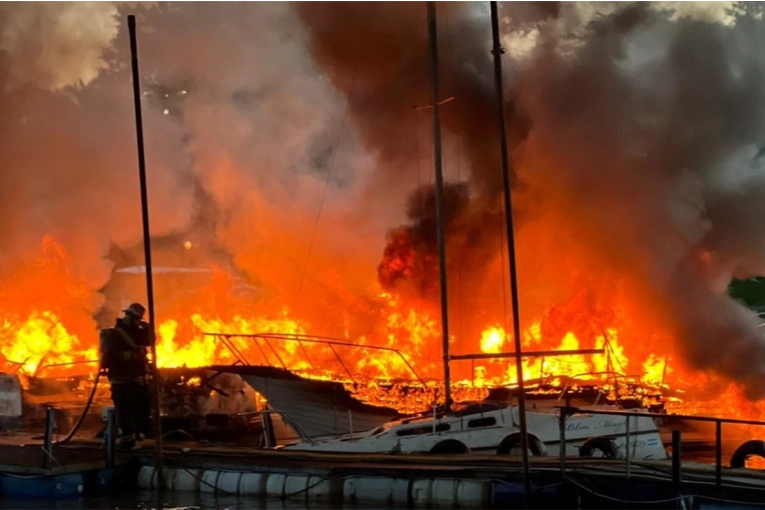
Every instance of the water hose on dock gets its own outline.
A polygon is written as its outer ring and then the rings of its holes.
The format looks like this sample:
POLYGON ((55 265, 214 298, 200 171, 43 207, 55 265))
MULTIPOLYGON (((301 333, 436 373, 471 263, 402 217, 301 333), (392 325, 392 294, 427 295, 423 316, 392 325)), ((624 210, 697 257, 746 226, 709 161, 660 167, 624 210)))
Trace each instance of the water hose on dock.
POLYGON ((102 372, 100 364, 99 365, 92 389, 82 413, 68 434, 63 438, 52 443, 55 445, 59 445, 67 443, 71 441, 83 423, 87 415, 97 390, 99 380, 102 376, 102 372))
POLYGON ((93 387, 87 401, 84 409, 81 415, 68 434, 63 438, 54 442, 53 445, 58 445, 67 443, 71 441, 83 423, 91 406, 97 390, 99 380, 104 373, 104 369, 102 364, 103 354, 109 341, 110 329, 101 329, 99 337, 99 354, 98 365, 94 382, 93 387))

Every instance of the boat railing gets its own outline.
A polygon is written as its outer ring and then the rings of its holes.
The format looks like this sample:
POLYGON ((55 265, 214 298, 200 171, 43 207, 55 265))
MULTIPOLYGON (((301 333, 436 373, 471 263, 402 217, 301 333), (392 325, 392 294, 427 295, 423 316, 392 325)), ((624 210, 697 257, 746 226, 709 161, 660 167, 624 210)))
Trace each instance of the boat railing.
MULTIPOLYGON (((561 391, 557 400, 560 401, 564 400, 568 393, 575 384, 575 380, 587 377, 600 376, 606 376, 606 383, 613 381, 615 386, 620 380, 634 380, 636 384, 642 384, 642 376, 638 374, 629 375, 614 371, 603 371, 601 372, 587 372, 576 374, 567 378, 567 383, 561 391)), ((596 406, 599 401, 601 395, 599 394, 595 402, 596 406)))
POLYGON ((357 381, 339 353, 337 347, 345 348, 366 349, 394 353, 400 358, 407 368, 423 386, 427 385, 401 351, 392 347, 358 344, 331 337, 297 334, 259 333, 250 334, 236 333, 219 333, 203 332, 204 336, 213 338, 221 342, 236 358, 235 364, 240 364, 250 366, 251 364, 245 355, 232 339, 236 338, 251 339, 266 363, 271 365, 274 357, 280 366, 286 370, 290 369, 271 341, 282 342, 297 342, 305 355, 306 359, 312 368, 315 367, 306 349, 304 344, 320 344, 328 347, 352 382, 356 385, 357 381), (271 352, 271 356, 268 355, 264 345, 271 352))
POLYGON ((29 360, 28 356, 24 361, 20 362, 6 359, 5 361, 6 367, 11 367, 4 371, 11 375, 17 374, 18 372, 24 373, 23 368, 29 360))
POLYGON ((314 439, 303 430, 300 427, 295 420, 290 417, 288 413, 282 411, 278 411, 270 409, 264 409, 251 414, 258 414, 262 420, 263 428, 264 447, 268 449, 276 448, 278 442, 273 425, 272 416, 279 416, 284 422, 288 426, 294 430, 300 440, 304 442, 315 443, 314 439))
POLYGON ((95 364, 99 362, 99 360, 80 360, 78 361, 62 362, 56 363, 44 364, 40 364, 37 368, 32 374, 32 378, 33 377, 39 378, 41 373, 52 368, 63 367, 68 367, 78 365, 95 364))
MULTIPOLYGON (((630 423, 640 423, 632 420, 649 419, 662 422, 670 418, 677 421, 714 424, 715 430, 714 438, 715 460, 715 483, 719 488, 722 483, 723 425, 729 425, 765 427, 765 421, 694 415, 655 413, 642 410, 625 411, 617 410, 584 408, 568 406, 559 406, 559 437, 561 449, 560 460, 560 470, 563 475, 566 470, 566 423, 568 418, 575 415, 599 415, 625 418, 624 429, 626 452, 624 456, 627 477, 629 478, 637 447, 637 440, 631 441, 631 435, 644 434, 645 430, 630 431, 630 423)), ((745 461, 752 456, 757 456, 765 458, 765 442, 757 440, 747 440, 732 453, 729 468, 745 468, 745 461)), ((673 481, 679 486, 682 478, 682 431, 676 428, 671 431, 671 468, 673 481)), ((658 424, 655 432, 659 434, 658 424)))

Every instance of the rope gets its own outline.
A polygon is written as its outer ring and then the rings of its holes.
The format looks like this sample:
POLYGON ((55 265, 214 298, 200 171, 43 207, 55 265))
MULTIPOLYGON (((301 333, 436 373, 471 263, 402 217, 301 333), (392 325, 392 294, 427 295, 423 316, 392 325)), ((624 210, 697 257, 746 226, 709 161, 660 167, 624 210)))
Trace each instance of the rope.
MULTIPOLYGON (((332 480, 327 477, 322 477, 320 480, 294 493, 284 494, 280 496, 270 496, 264 499, 279 500, 287 498, 291 498, 308 491, 323 483, 332 480)), ((187 468, 181 468, 188 474, 201 483, 211 488, 216 492, 219 492, 231 496, 237 496, 240 494, 224 490, 206 481, 187 468)), ((218 471, 218 473, 240 473, 236 471, 218 471)), ((345 480, 348 476, 340 477, 341 480, 345 480)))
POLYGON ((54 462, 56 463, 56 465, 60 467, 61 465, 57 459, 53 456, 52 452, 48 451, 45 447, 41 447, 41 448, 46 455, 54 462))
MULTIPOLYGON (((498 483, 504 485, 522 490, 525 488, 522 484, 516 484, 499 479, 491 479, 490 481, 498 483)), ((536 491, 539 490, 545 490, 550 488, 557 487, 561 486, 561 483, 553 483, 548 485, 540 486, 533 486, 532 489, 536 491)))
POLYGON ((161 436, 164 440, 168 435, 176 433, 180 433, 184 435, 193 441, 196 441, 196 438, 188 432, 184 430, 180 429, 176 429, 165 432, 162 436, 161 436))
POLYGON ((338 147, 342 134, 346 119, 350 101, 346 98, 338 134, 329 162, 327 176, 314 225, 304 266, 302 272, 294 307, 296 312, 297 309, 306 274, 309 261, 313 248, 317 230, 330 181, 333 173, 334 163, 338 147))
POLYGON ((414 125, 415 131, 415 146, 417 166, 418 184, 417 190, 420 207, 424 209, 424 204, 421 163, 420 157, 420 130, 418 112, 415 108, 413 112, 415 119, 414 125))
POLYGON ((747 505, 752 505, 751 501, 744 501, 727 499, 704 495, 690 494, 682 495, 671 498, 659 500, 626 500, 606 495, 598 492, 566 476, 565 480, 573 484, 583 490, 597 497, 624 504, 640 504, 642 505, 663 504, 681 501, 691 498, 732 504, 747 505))
MULTIPOLYGON (((338 146, 341 139, 349 105, 349 100, 346 99, 336 142, 333 148, 328 168, 327 176, 321 198, 308 249, 299 284, 294 307, 294 311, 297 312, 299 302, 307 271, 308 266, 315 240, 316 235, 328 188, 333 172, 335 158, 337 153, 338 146)), ((303 343, 299 339, 298 342, 312 369, 315 368, 313 363, 303 343)))
MULTIPOLYGON (((618 503, 627 504, 663 504, 677 502, 695 498, 732 504, 748 504, 747 502, 707 496, 693 495, 682 495, 670 498, 654 500, 627 500, 606 495, 598 492, 568 477, 564 477, 567 481, 594 496, 618 503)), ((333 479, 329 477, 321 477, 318 481, 306 487, 294 492, 281 495, 266 496, 265 500, 280 500, 293 498, 310 490, 328 481, 333 479)), ((187 473, 202 484, 211 488, 217 493, 221 493, 230 496, 237 496, 240 494, 233 492, 224 490, 219 487, 208 482, 187 468, 181 468, 187 473)), ((522 489, 521 485, 516 484, 495 478, 488 481, 515 488, 522 489)), ((553 483, 544 486, 534 487, 534 490, 544 490, 556 487, 560 487, 561 483, 553 483)), ((352 476, 358 478, 374 478, 370 476, 358 475, 348 475, 339 477, 339 480, 346 480, 352 476)), ((220 473, 237 473, 237 471, 217 471, 220 473)), ((28 478, 36 477, 35 475, 28 478)))
POLYGON ((595 496, 615 502, 627 504, 662 504, 680 501, 686 498, 686 496, 677 496, 669 499, 653 500, 642 500, 636 501, 617 498, 603 494, 601 494, 566 476, 563 478, 569 482, 578 487, 595 496))

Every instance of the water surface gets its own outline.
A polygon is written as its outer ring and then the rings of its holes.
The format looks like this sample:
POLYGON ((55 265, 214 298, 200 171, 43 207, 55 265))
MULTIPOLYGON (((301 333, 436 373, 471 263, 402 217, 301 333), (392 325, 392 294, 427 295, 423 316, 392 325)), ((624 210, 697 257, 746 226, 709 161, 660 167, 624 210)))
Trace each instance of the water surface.
POLYGON ((325 510, 341 508, 337 505, 308 504, 303 500, 285 502, 278 498, 266 498, 227 496, 217 496, 213 494, 179 493, 174 494, 170 493, 163 495, 161 502, 156 494, 148 491, 120 493, 104 497, 73 499, 54 501, 45 499, 35 500, 17 500, 4 498, 0 499, 0 510, 42 510, 49 509, 72 510, 152 510, 161 508, 171 510, 291 510, 306 509, 325 510))

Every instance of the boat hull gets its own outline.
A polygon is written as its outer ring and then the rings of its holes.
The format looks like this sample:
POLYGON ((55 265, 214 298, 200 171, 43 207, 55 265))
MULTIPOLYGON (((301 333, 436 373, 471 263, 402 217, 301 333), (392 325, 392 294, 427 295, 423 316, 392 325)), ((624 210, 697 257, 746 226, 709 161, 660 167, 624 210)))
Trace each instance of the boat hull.
POLYGON ((233 373, 237 373, 248 384, 267 399, 270 407, 286 415, 291 423, 296 424, 302 433, 309 437, 314 438, 360 433, 382 425, 387 422, 398 418, 399 414, 393 409, 368 405, 357 400, 339 382, 305 379, 286 370, 270 367, 246 366, 229 366, 227 367, 210 367, 211 370, 233 373))
MULTIPOLYGON (((394 452, 399 453, 417 453, 430 452, 457 453, 469 451, 477 453, 510 454, 517 452, 520 443, 517 405, 502 409, 467 415, 459 415, 392 422, 364 434, 323 441, 309 441, 288 445, 285 449, 333 452, 376 453, 394 452)), ((602 444, 604 440, 614 444, 617 456, 638 459, 667 459, 659 432, 653 419, 636 412, 635 416, 615 417, 597 414, 578 413, 567 418, 563 439, 560 430, 558 412, 527 412, 527 423, 532 454, 559 456, 564 449, 566 456, 581 456, 584 443, 602 444), (603 438, 597 443, 592 443, 593 438, 603 438), (565 449, 560 445, 565 441, 565 449)), ((594 448, 592 456, 603 455, 602 449, 594 448)))

